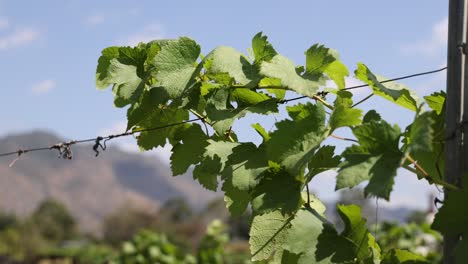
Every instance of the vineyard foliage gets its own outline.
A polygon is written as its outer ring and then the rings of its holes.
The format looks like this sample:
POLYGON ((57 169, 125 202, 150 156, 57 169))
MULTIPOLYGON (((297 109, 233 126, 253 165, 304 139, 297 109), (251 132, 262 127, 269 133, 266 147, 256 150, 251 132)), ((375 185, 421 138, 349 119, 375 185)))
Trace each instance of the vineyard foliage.
MULTIPOLYGON (((440 154, 444 146, 444 109, 445 93, 439 92, 421 98, 409 88, 394 82, 384 82, 385 78, 375 74, 363 63, 358 64, 353 76, 372 87, 373 94, 414 112, 414 122, 404 129, 395 124, 389 124, 374 109, 366 113, 353 106, 353 93, 345 88, 345 77, 349 76, 349 70, 340 60, 337 52, 319 44, 312 45, 305 53, 305 65, 298 66, 275 50, 265 35, 259 33, 252 39, 252 47, 246 55, 230 47, 217 47, 205 56, 201 54, 201 46, 186 36, 175 40, 156 40, 133 47, 109 47, 103 50, 98 62, 96 77, 99 90, 112 86, 115 107, 127 107, 127 131, 145 130, 138 135, 137 142, 143 151, 172 144, 171 167, 174 175, 181 175, 193 166, 193 178, 208 190, 222 189, 226 206, 232 215, 240 215, 249 208, 253 214, 250 235, 252 261, 268 260, 275 263, 424 263, 424 259, 413 252, 393 248, 383 253, 368 229, 358 206, 337 206, 345 227, 341 233, 324 216, 325 206, 315 197, 306 191, 307 184, 319 173, 329 170, 337 170, 336 189, 350 188, 366 181, 365 195, 389 200, 397 170, 403 167, 417 174, 418 178, 453 189, 454 194, 444 204, 434 223, 436 230, 459 234, 467 231, 466 216, 459 207, 468 200, 467 192, 458 190, 443 181, 443 158, 440 154), (274 131, 268 131, 258 123, 251 126, 263 140, 259 145, 249 142, 239 142, 232 128, 235 121, 251 113, 266 115, 277 113, 284 104, 289 118, 276 122, 274 131), (335 147, 322 143, 339 128, 350 128, 356 141, 341 153, 335 153, 335 147), (309 98, 298 103, 284 98, 292 94, 309 98), (199 121, 172 126, 168 125, 189 120, 195 116, 199 121), (325 88, 329 80, 333 81, 337 88, 325 88), (333 102, 326 101, 325 94, 335 98, 333 102)), ((468 241, 462 240, 458 253, 467 254, 468 241)))

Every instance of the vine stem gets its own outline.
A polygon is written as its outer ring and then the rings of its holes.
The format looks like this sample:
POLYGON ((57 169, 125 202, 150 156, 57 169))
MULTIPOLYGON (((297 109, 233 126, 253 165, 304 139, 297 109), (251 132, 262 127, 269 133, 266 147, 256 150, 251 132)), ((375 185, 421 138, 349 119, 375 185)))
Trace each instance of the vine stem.
MULTIPOLYGON (((427 177, 429 182, 435 184, 440 185, 446 188, 453 190, 460 190, 460 188, 456 186, 434 178, 427 177)), ((419 170, 415 168, 409 167, 409 165, 404 165, 401 167, 413 173, 418 174, 419 170)))
MULTIPOLYGON (((193 109, 189 109, 189 111, 201 120, 205 128, 206 135, 209 136, 209 131, 207 125, 207 123, 204 116, 203 116, 194 110, 193 109)), ((211 124, 210 125, 211 127, 211 124)))
POLYGON ((323 99, 323 98, 317 95, 313 95, 311 98, 322 103, 324 106, 333 111, 334 109, 334 107, 323 99))
POLYGON ((286 90, 290 90, 289 88, 281 86, 263 86, 249 87, 242 85, 232 85, 228 88, 245 89, 275 89, 286 90))
POLYGON ((189 109, 189 111, 197 117, 201 119, 202 122, 207 123, 205 119, 206 117, 200 114, 194 110, 193 109, 189 109))
MULTIPOLYGON (((209 136, 208 132, 208 128, 207 128, 206 124, 210 125, 212 127, 214 126, 210 123, 206 121, 206 116, 204 116, 200 114, 196 111, 192 109, 189 109, 189 111, 201 120, 205 126, 206 131, 207 135, 208 136, 209 136)), ((230 131, 231 133, 231 129, 230 128, 228 135, 227 133, 227 137, 231 142, 235 142, 235 141, 232 137, 230 131)))
POLYGON ((411 162, 416 168, 416 169, 422 173, 423 173, 424 177, 429 177, 429 174, 418 164, 416 160, 415 160, 408 154, 405 156, 407 160, 411 162))
POLYGON ((309 188, 308 183, 305 184, 307 195, 307 199, 306 208, 310 208, 310 192, 309 188))
POLYGON ((403 165, 402 167, 407 170, 413 173, 417 174, 419 172, 417 170, 411 167, 408 166, 410 165, 403 165))
POLYGON ((353 139, 349 138, 345 138, 340 136, 334 135, 336 134, 331 134, 330 136, 337 139, 347 141, 349 141, 357 143, 360 141, 353 139))

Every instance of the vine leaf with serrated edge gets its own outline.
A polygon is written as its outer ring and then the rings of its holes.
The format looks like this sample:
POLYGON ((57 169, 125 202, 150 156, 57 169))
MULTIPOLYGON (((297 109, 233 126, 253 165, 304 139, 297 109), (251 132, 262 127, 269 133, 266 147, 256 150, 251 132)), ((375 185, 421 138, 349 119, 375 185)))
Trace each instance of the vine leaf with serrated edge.
POLYGON ((286 171, 294 177, 301 176, 307 163, 313 155, 315 150, 319 147, 320 143, 328 136, 329 131, 325 124, 325 112, 322 104, 314 104, 308 103, 287 107, 288 113, 292 120, 284 120, 276 124, 277 129, 270 134, 271 138, 266 145, 269 159, 278 163, 285 167, 286 171))
POLYGON ((421 178, 425 178, 430 182, 441 184, 444 184, 444 171, 438 168, 444 168, 444 157, 443 152, 445 144, 444 142, 445 138, 445 112, 444 107, 445 97, 445 93, 434 93, 429 96, 424 97, 432 111, 427 111, 417 116, 407 130, 408 130, 415 135, 410 136, 407 131, 405 141, 406 144, 404 147, 411 156, 424 170, 424 172, 418 171, 418 176, 421 178), (411 145, 406 146, 413 141, 413 148, 411 145))
POLYGON ((306 66, 305 68, 306 74, 312 77, 318 77, 325 73, 333 80, 339 89, 343 89, 345 86, 345 77, 349 75, 349 72, 347 68, 338 58, 338 53, 331 49, 325 47, 322 45, 316 44, 311 47, 305 52, 306 56, 306 66))
POLYGON ((299 94, 312 97, 316 94, 320 86, 325 83, 325 79, 321 76, 314 79, 310 79, 301 75, 297 74, 296 67, 292 61, 287 58, 283 56, 278 54, 269 61, 263 61, 260 66, 260 74, 266 77, 279 79, 282 86, 299 94))
POLYGON ((334 155, 335 146, 330 146, 327 145, 319 147, 310 160, 308 166, 307 181, 309 181, 316 175, 325 171, 337 168, 340 164, 341 157, 334 155))
MULTIPOLYGON (((188 111, 184 109, 179 109, 169 106, 165 107, 162 107, 153 112, 150 116, 140 123, 135 129, 136 131, 151 128, 168 125, 175 123, 184 121, 188 120, 189 116, 188 111)), ((141 132, 137 138, 137 142, 141 150, 148 150, 159 147, 164 147, 168 140, 172 141, 174 134, 178 128, 175 126, 165 128, 141 132)))
POLYGON ((279 211, 273 211, 268 213, 260 215, 257 215, 253 218, 250 231, 250 240, 249 238, 250 249, 252 256, 252 261, 267 260, 278 250, 280 250, 285 238, 286 232, 294 215, 288 216, 283 214, 279 211))
POLYGON ((232 149, 232 154, 229 155, 226 167, 223 172, 223 178, 232 182, 232 186, 242 191, 251 191, 259 182, 261 174, 268 169, 268 161, 264 147, 257 148, 254 143, 242 143, 232 149))
POLYGON ((262 62, 265 61, 269 61, 275 56, 278 54, 271 44, 271 43, 268 42, 267 37, 262 34, 262 32, 260 32, 256 34, 252 40, 252 50, 254 54, 255 59, 254 63, 258 65, 262 62))
POLYGON ((114 105, 117 107, 122 107, 135 102, 139 99, 141 94, 145 90, 145 85, 150 76, 150 71, 146 72, 143 71, 143 65, 146 59, 146 52, 143 48, 139 47, 132 48, 128 47, 110 47, 103 50, 98 62, 96 73, 96 85, 98 89, 105 89, 111 85, 113 85, 112 90, 114 94, 114 105))
POLYGON ((404 155, 399 149, 399 140, 401 133, 400 128, 396 125, 392 126, 382 120, 379 121, 371 121, 351 129, 358 140, 359 145, 353 145, 345 149, 342 155, 344 161, 340 166, 337 177, 336 190, 347 187, 351 188, 366 180, 370 180, 365 189, 366 197, 368 194, 388 200, 394 183, 394 177, 396 176, 397 170, 400 166, 404 155))
POLYGON ((346 127, 358 125, 362 122, 361 118, 362 114, 362 110, 353 108, 351 107, 353 103, 351 98, 353 94, 347 91, 338 91, 337 96, 334 103, 334 109, 330 117, 329 123, 332 131, 338 128, 342 127, 346 127))
POLYGON ((358 62, 358 67, 355 72, 356 78, 360 80, 369 85, 372 89, 374 94, 382 97, 401 106, 413 111, 416 111, 422 103, 420 99, 417 94, 405 86, 394 82, 387 82, 383 85, 380 81, 387 80, 383 77, 380 77, 373 74, 366 65, 358 62))
POLYGON ((201 70, 201 67, 197 66, 196 62, 200 55, 200 46, 194 41, 186 37, 182 37, 177 40, 168 42, 166 45, 162 46, 161 51, 157 53, 151 61, 151 65, 155 67, 155 70, 153 76, 156 80, 155 87, 163 87, 171 98, 177 98, 180 96, 195 83, 195 78, 201 70))
POLYGON ((380 248, 373 237, 367 229, 366 220, 361 215, 361 209, 355 205, 338 205, 337 207, 340 218, 344 222, 345 228, 340 235, 331 225, 324 225, 323 232, 319 235, 318 240, 316 255, 317 260, 321 261, 329 258, 332 263, 342 263, 353 262, 356 258, 366 263, 374 263, 374 260, 380 260, 380 248))
MULTIPOLYGON (((407 264, 405 263, 412 264, 429 264, 424 257, 421 256, 406 250, 394 249, 391 250, 391 251, 386 254, 382 260, 381 264, 407 264)), ((460 264, 462 263, 461 261, 460 264)))
POLYGON ((201 162, 205 148, 208 144, 207 140, 208 138, 201 128, 199 124, 192 124, 184 127, 176 131, 174 137, 174 141, 181 141, 172 145, 172 154, 170 158, 171 162, 171 168, 174 176, 179 175, 185 173, 190 166, 201 162))
POLYGON ((240 144, 236 143, 221 141, 215 141, 211 139, 206 141, 207 145, 204 150, 202 159, 200 164, 196 165, 193 174, 194 178, 198 180, 203 186, 209 190, 216 191, 218 184, 218 177, 222 172, 225 168, 228 158, 232 153, 233 148, 234 148, 240 144))
POLYGON ((259 214, 270 212, 278 209, 287 214, 296 211, 304 202, 302 198, 301 193, 303 187, 303 183, 288 173, 276 163, 269 161, 269 169, 263 173, 261 180, 251 194, 252 198, 251 205, 254 213, 259 214))
POLYGON ((256 86, 260 78, 255 68, 242 53, 230 47, 221 46, 216 48, 205 57, 204 61, 204 66, 206 70, 207 75, 215 74, 219 74, 226 73, 229 77, 234 79, 235 83, 248 87, 252 88, 256 86))
POLYGON ((314 263, 329 263, 329 259, 318 260, 316 257, 316 250, 319 242, 318 238, 323 231, 324 225, 327 225, 324 215, 324 211, 319 211, 313 206, 318 203, 324 205, 316 198, 311 200, 312 208, 303 208, 298 211, 290 224, 290 228, 286 232, 285 238, 282 247, 286 252, 292 253, 298 256, 294 263, 309 263, 314 260, 314 263))

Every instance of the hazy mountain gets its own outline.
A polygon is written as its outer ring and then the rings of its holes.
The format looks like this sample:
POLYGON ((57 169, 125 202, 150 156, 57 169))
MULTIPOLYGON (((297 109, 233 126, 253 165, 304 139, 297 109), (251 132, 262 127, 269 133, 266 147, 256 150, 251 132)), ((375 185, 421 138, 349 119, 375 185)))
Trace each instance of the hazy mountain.
MULTIPOLYGON (((10 169, 9 165, 15 156, 0 158, 0 208, 13 211, 21 215, 29 213, 35 208, 40 201, 47 197, 53 197, 62 201, 78 219, 83 229, 88 230, 96 230, 104 216, 125 204, 151 209, 156 209, 165 201, 174 197, 184 197, 194 208, 199 208, 214 198, 220 195, 205 190, 188 175, 173 177, 170 168, 163 162, 156 157, 122 151, 115 144, 111 144, 106 151, 102 151, 97 158, 90 145, 81 144, 72 146, 73 156, 72 160, 58 158, 59 154, 56 150, 25 153, 10 169)), ((0 152, 14 151, 34 147, 52 145, 65 140, 49 132, 35 131, 34 132, 11 135, 0 138, 0 152)))

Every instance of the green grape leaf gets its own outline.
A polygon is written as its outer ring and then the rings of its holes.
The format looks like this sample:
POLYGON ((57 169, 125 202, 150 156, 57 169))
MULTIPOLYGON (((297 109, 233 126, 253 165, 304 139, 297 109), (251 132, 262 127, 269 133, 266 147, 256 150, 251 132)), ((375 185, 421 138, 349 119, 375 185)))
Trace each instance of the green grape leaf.
MULTIPOLYGON (((228 73, 224 72, 217 73, 207 72, 204 76, 209 80, 203 83, 209 87, 208 91, 211 89, 216 88, 231 88, 235 82, 235 81, 228 73)), ((204 61, 205 65, 204 63, 205 68, 209 66, 209 62, 211 61, 204 61)), ((207 92, 204 92, 204 94, 207 94, 207 92)))
POLYGON ((231 93, 231 98, 236 100, 238 104, 237 108, 230 108, 226 105, 218 108, 213 104, 208 104, 206 108, 207 115, 210 122, 214 122, 213 127, 219 134, 222 134, 230 128, 235 120, 244 117, 247 113, 268 114, 278 112, 278 106, 275 99, 273 99, 264 94, 258 93, 245 89, 236 89, 231 93))
POLYGON ((252 143, 242 143, 232 149, 232 154, 228 157, 227 166, 223 173, 223 178, 232 182, 232 186, 239 190, 249 192, 257 185, 260 180, 260 175, 268 169, 268 162, 264 148, 258 148, 252 143))
POLYGON ((217 85, 217 84, 210 82, 204 82, 201 84, 200 91, 200 95, 204 97, 211 93, 209 92, 214 92, 214 90, 220 88, 217 85))
POLYGON ((325 47, 322 45, 316 44, 311 47, 305 52, 306 56, 306 74, 313 76, 320 76, 325 73, 335 82, 338 88, 343 89, 345 86, 345 77, 349 75, 349 72, 347 68, 343 63, 338 60, 338 56, 337 52, 331 49, 325 47))
POLYGON ((349 241, 352 241, 354 246, 354 253, 353 255, 359 259, 365 259, 373 257, 372 250, 371 252, 369 247, 378 247, 374 240, 369 240, 369 231, 367 230, 366 221, 361 215, 361 210, 358 206, 354 205, 338 205, 337 207, 341 218, 345 225, 345 229, 340 235, 349 241))
POLYGON ((170 41, 168 40, 154 40, 145 44, 144 43, 140 43, 139 46, 141 45, 146 51, 147 54, 145 62, 145 69, 147 70, 151 68, 151 61, 153 60, 157 53, 161 51, 161 47, 168 43, 170 41))
POLYGON ((323 231, 318 238, 317 253, 316 255, 318 260, 322 260, 327 258, 331 258, 332 263, 345 263, 352 262, 357 259, 361 260, 364 263, 374 263, 374 260, 379 258, 380 254, 380 249, 375 240, 366 227, 366 220, 361 215, 361 211, 359 207, 355 205, 338 205, 338 212, 345 225, 345 228, 341 234, 338 234, 335 229, 329 225, 325 225, 323 231))
MULTIPOLYGON (((323 222, 326 222, 325 217, 326 208, 325 204, 316 197, 313 193, 309 193, 309 204, 305 203, 303 207, 307 209, 311 208, 314 210, 308 210, 318 217, 322 219, 323 222)), ((307 192, 302 192, 302 199, 307 202, 307 192)))
POLYGON ((352 108, 351 107, 353 103, 351 98, 353 93, 346 91, 338 91, 336 99, 334 103, 334 109, 330 117, 329 123, 332 131, 340 127, 345 127, 359 125, 361 122, 362 110, 358 109, 352 108))
POLYGON ((123 107, 138 101, 145 88, 146 83, 150 77, 150 71, 144 72, 144 65, 146 58, 146 51, 140 47, 130 48, 132 47, 110 47, 103 50, 98 62, 96 73, 96 85, 98 89, 104 89, 113 84, 112 90, 115 96, 114 99, 114 105, 117 107, 123 107))
POLYGON ((432 127, 435 121, 432 118, 432 112, 425 112, 417 115, 413 123, 409 126, 407 134, 405 140, 406 145, 405 148, 405 152, 411 154, 417 152, 432 152, 433 136, 433 131, 432 127))
POLYGON ((308 164, 308 170, 307 179, 310 180, 316 175, 322 172, 336 168, 340 165, 341 157, 334 155, 335 146, 330 146, 326 145, 319 148, 314 154, 310 160, 308 164))
POLYGON ((277 251, 281 249, 281 246, 284 242, 286 231, 290 225, 291 218, 293 217, 284 215, 279 211, 275 211, 261 215, 256 215, 253 219, 251 226, 249 243, 253 261, 267 260, 277 251))
POLYGON ((277 164, 271 165, 267 172, 265 171, 260 182, 252 192, 252 208, 255 213, 266 213, 278 209, 285 213, 290 213, 296 211, 304 202, 301 195, 302 183, 282 169, 277 164))
POLYGON ((207 157, 213 159, 217 156, 221 165, 220 167, 220 171, 223 171, 225 167, 228 160, 228 157, 233 153, 233 149, 238 146, 239 146, 239 143, 228 142, 224 141, 215 141, 210 139, 210 140, 206 141, 210 144, 205 148, 204 157, 207 157))
POLYGON ((166 90, 168 95, 172 98, 176 98, 182 95, 185 90, 190 88, 195 81, 195 77, 202 68, 196 66, 196 61, 200 54, 200 46, 194 41, 186 37, 182 37, 177 40, 168 42, 164 45, 159 53, 157 53, 151 63, 155 68, 156 70, 153 76, 156 80, 155 86, 162 86, 166 90))
POLYGON ((120 63, 117 59, 113 59, 110 64, 109 68, 111 72, 109 75, 112 77, 112 81, 115 82, 112 90, 115 96, 114 103, 116 107, 123 107, 136 101, 137 101, 144 89, 147 79, 143 80, 136 74, 137 67, 133 65, 127 65, 120 63))
POLYGON ((271 94, 275 95, 275 97, 279 100, 283 100, 286 94, 286 89, 283 88, 281 84, 281 80, 276 78, 271 78, 265 77, 267 78, 262 78, 258 84, 259 89, 260 88, 266 88, 266 91, 271 94))
POLYGON ((468 238, 464 237, 458 244, 456 248, 455 249, 455 259, 457 264, 461 264, 465 263, 468 258, 468 238))
POLYGON ((290 252, 286 250, 282 250, 284 251, 276 252, 273 259, 268 263, 275 264, 298 264, 300 259, 300 255, 295 254, 290 252))
POLYGON ((355 254, 354 249, 353 242, 347 240, 343 237, 339 235, 335 228, 329 224, 324 224, 323 229, 321 233, 317 238, 315 256, 316 261, 328 263, 351 263, 354 258, 355 254))
POLYGON ((164 89, 159 88, 154 88, 150 90, 145 90, 141 96, 140 100, 131 105, 131 106, 127 111, 127 126, 126 130, 129 130, 136 125, 137 125, 142 121, 150 116, 159 109, 160 105, 164 104, 168 101, 168 96, 164 89))
POLYGON ((395 249, 393 249, 385 255, 381 263, 382 264, 428 264, 430 263, 425 260, 425 258, 421 256, 405 250, 395 249))
POLYGON ((437 115, 439 115, 442 113, 445 101, 446 95, 447 94, 443 91, 439 91, 441 92, 435 92, 428 96, 424 96, 424 98, 426 102, 432 110, 436 111, 437 115))
POLYGON ((259 77, 254 67, 250 63, 244 55, 240 52, 230 47, 221 46, 216 48, 205 57, 205 61, 204 65, 207 70, 207 74, 215 74, 226 73, 229 77, 233 78, 235 82, 246 86, 247 87, 254 87, 258 82, 259 77))
POLYGON ((253 106, 260 103, 270 100, 273 98, 263 93, 258 92, 247 89, 241 89, 243 88, 239 89, 235 89, 231 91, 230 96, 230 100, 233 101, 237 102, 239 107, 253 106))
POLYGON ((353 128, 353 133, 359 141, 359 145, 353 145, 345 150, 342 155, 345 160, 340 166, 337 177, 336 190, 347 187, 351 188, 368 179, 370 183, 366 186, 365 191, 366 196, 369 194, 388 200, 394 183, 394 178, 404 156, 400 150, 398 145, 401 132, 397 125, 392 126, 383 120, 379 122, 372 121, 353 128))
POLYGON ((281 81, 281 85, 286 88, 294 91, 300 94, 307 96, 313 96, 316 94, 319 87, 324 84, 324 80, 320 78, 310 79, 300 75, 296 74, 295 66, 293 62, 287 58, 281 55, 276 55, 269 61, 263 61, 260 66, 260 74, 266 77, 279 79, 281 81))
POLYGON ((193 173, 193 178, 199 181, 202 186, 209 190, 213 191, 217 191, 218 181, 218 176, 222 170, 222 166, 221 159, 217 156, 213 157, 205 157, 199 165, 195 166, 193 173))
MULTIPOLYGON (((464 185, 462 190, 457 190, 451 191, 447 190, 448 193, 442 207, 438 211, 436 215, 433 223, 432 228, 441 232, 445 234, 452 235, 462 234, 468 234, 468 215, 466 212, 465 208, 468 203, 468 185, 465 183, 468 183, 468 174, 465 174, 463 180, 464 185)), ((465 235, 464 240, 467 239, 465 235)))
POLYGON ((205 151, 205 147, 208 145, 207 140, 208 138, 201 128, 199 124, 191 124, 177 131, 174 136, 174 140, 181 141, 173 145, 172 150, 172 154, 170 158, 171 162, 171 168, 174 176, 176 175, 180 175, 186 172, 191 165, 194 165, 202 161, 202 157, 205 151))
POLYGON ((188 120, 189 115, 187 110, 180 109, 169 107, 158 109, 151 114, 148 118, 139 123, 139 125, 133 130, 142 130, 152 128, 153 130, 141 132, 137 139, 137 142, 141 150, 149 150, 158 147, 162 147, 166 144, 167 140, 172 140, 175 132, 179 128, 176 126, 172 126, 166 127, 165 126, 188 120), (160 129, 153 129, 156 127, 164 127, 160 129))
POLYGON ((421 99, 417 95, 417 94, 405 86, 394 82, 387 82, 383 85, 380 81, 387 80, 383 77, 380 77, 373 74, 367 67, 367 66, 361 63, 358 63, 358 67, 355 72, 356 78, 362 81, 370 86, 373 90, 374 94, 380 96, 412 111, 416 111, 422 103, 421 99))
POLYGON ((363 118, 363 123, 368 123, 372 121, 376 121, 377 122, 381 120, 381 116, 374 110, 369 110, 365 115, 363 118))
POLYGON ((232 153, 233 148, 239 145, 239 143, 235 143, 222 141, 215 141, 211 139, 207 140, 208 145, 205 148, 203 155, 203 159, 200 164, 195 167, 193 174, 194 178, 198 180, 204 187, 210 190, 216 191, 218 182, 217 177, 222 174, 222 172, 225 168, 228 158, 232 153))
POLYGON ((96 84, 97 88, 102 90, 108 88, 112 83, 113 85, 112 79, 113 79, 112 75, 112 71, 109 70, 109 68, 113 59, 118 58, 119 54, 119 47, 113 46, 112 47, 104 48, 106 49, 102 50, 100 58, 98 59, 98 63, 96 71, 96 84))
POLYGON ((276 124, 277 130, 270 134, 271 138, 267 144, 267 152, 270 160, 274 161, 284 166, 288 173, 295 177, 300 175, 304 170, 307 163, 314 154, 315 149, 319 147, 320 143, 326 138, 328 130, 325 125, 325 112, 322 104, 315 104, 308 103, 306 104, 300 104, 293 106, 288 106, 287 110, 292 120, 284 120, 276 124))
POLYGON ((258 123, 256 123, 251 125, 262 138, 264 143, 269 141, 270 139, 270 134, 258 123))
POLYGON ((234 108, 230 103, 229 99, 230 93, 230 89, 214 89, 205 97, 207 97, 206 101, 207 107, 209 106, 214 108, 218 110, 230 109, 234 109, 234 108))
POLYGON ((268 42, 267 37, 262 34, 262 32, 260 32, 256 34, 252 40, 252 49, 254 54, 255 60, 255 64, 258 64, 264 61, 270 61, 273 57, 277 55, 277 53, 270 43, 268 42))
POLYGON ((205 110, 207 117, 208 122, 219 135, 223 135, 232 125, 235 119, 237 113, 231 113, 237 110, 230 104, 229 98, 230 94, 230 90, 226 89, 215 89, 208 94, 208 98, 206 101, 206 105, 205 110))
MULTIPOLYGON (((437 114, 437 108, 430 112, 425 112, 421 120, 419 120, 419 127, 425 131, 425 136, 420 139, 415 135, 414 137, 416 141, 423 140, 420 144, 425 147, 414 150, 410 150, 410 155, 425 171, 429 176, 429 177, 424 173, 418 171, 418 176, 421 178, 426 178, 429 182, 442 183, 444 178, 444 172, 445 160, 443 155, 445 147, 445 112, 442 108, 441 113, 437 114), (426 127, 424 122, 430 122, 432 127, 426 127), (429 140, 432 140, 428 146, 427 144, 429 140)), ((406 134, 406 141, 411 144, 411 139, 406 134)))
POLYGON ((229 211, 233 215, 238 216, 244 213, 251 199, 250 194, 246 191, 242 191, 232 185, 232 178, 225 178, 222 188, 222 191, 224 191, 224 200, 229 211))
POLYGON ((119 47, 119 56, 118 60, 122 63, 128 65, 133 65, 137 66, 138 70, 137 71, 138 75, 142 76, 145 72, 144 67, 145 60, 147 59, 147 51, 145 47, 146 46, 137 46, 135 47, 119 47))
POLYGON ((323 230, 323 224, 322 220, 310 211, 314 209, 300 209, 290 224, 291 226, 286 232, 285 238, 282 247, 288 252, 293 253, 299 256, 296 263, 330 263, 330 259, 326 259, 316 260, 316 250, 319 236, 323 230))

